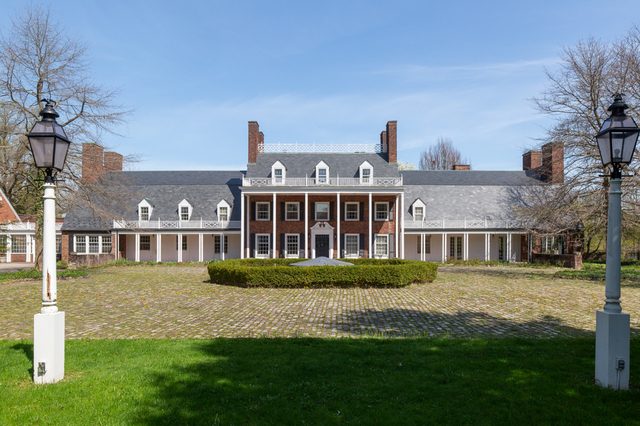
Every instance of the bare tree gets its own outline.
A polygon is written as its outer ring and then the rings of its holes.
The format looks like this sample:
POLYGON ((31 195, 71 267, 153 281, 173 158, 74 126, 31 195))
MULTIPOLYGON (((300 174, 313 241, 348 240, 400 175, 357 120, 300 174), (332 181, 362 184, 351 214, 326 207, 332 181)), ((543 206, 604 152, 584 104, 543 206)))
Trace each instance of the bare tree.
POLYGON ((439 137, 437 143, 422 152, 420 157, 419 166, 421 170, 453 170, 453 165, 468 165, 471 167, 468 159, 462 157, 462 155, 459 150, 455 148, 451 139, 447 137, 439 137))
MULTIPOLYGON (((608 178, 601 176, 609 174, 603 168, 594 136, 610 114, 607 110, 613 99, 611 95, 621 92, 626 93, 625 101, 630 107, 627 113, 637 119, 640 99, 640 32, 635 26, 626 35, 611 43, 607 43, 591 38, 579 41, 576 45, 563 47, 560 57, 561 63, 558 71, 545 70, 548 81, 546 89, 532 101, 539 111, 554 118, 555 122, 548 130, 541 142, 560 142, 564 145, 565 179, 563 185, 551 185, 547 195, 530 198, 529 208, 519 211, 524 222, 540 225, 544 221, 549 233, 566 231, 567 227, 580 225, 585 227, 585 251, 590 252, 592 241, 597 245, 606 235, 606 223, 608 200, 608 178)), ((630 235, 640 226, 640 214, 637 193, 640 182, 637 174, 639 163, 637 157, 629 168, 635 175, 623 180, 623 233, 630 235)))

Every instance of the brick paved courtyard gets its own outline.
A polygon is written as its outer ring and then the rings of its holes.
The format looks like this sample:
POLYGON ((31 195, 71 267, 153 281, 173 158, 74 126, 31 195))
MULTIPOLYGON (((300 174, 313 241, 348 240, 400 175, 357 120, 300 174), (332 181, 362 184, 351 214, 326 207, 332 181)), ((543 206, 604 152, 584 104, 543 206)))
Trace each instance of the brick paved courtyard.
MULTIPOLYGON (((590 336, 595 332, 595 311, 601 307, 604 296, 604 283, 554 279, 555 270, 511 267, 441 267, 436 282, 399 289, 246 289, 209 283, 205 267, 119 267, 92 271, 89 277, 59 281, 59 308, 66 312, 66 336, 71 339, 92 338, 176 338, 317 336, 322 337, 403 336, 497 337, 515 336, 529 337, 590 336)), ((1 283, 2 293, 0 300, 0 339, 32 339, 34 314, 39 312, 40 281, 27 280, 1 283)), ((640 337, 640 287, 628 285, 622 288, 623 311, 631 314, 632 337, 640 337)))

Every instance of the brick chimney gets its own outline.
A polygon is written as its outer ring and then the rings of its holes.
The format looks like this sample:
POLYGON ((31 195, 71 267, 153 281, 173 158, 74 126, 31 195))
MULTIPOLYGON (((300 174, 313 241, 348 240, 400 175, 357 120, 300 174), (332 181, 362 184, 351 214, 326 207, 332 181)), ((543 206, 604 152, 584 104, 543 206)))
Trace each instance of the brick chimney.
POLYGON ((542 146, 542 162, 541 171, 542 175, 547 182, 555 184, 562 184, 564 181, 564 153, 563 144, 560 142, 551 142, 542 146))
POLYGON ((122 171, 123 167, 123 157, 121 154, 114 152, 104 152, 104 167, 106 171, 122 171))
POLYGON ((89 184, 93 182, 105 172, 105 168, 103 164, 103 147, 94 143, 82 143, 82 183, 89 184))
POLYGON ((388 163, 397 163, 397 121, 388 121, 386 128, 385 136, 387 143, 388 163))
POLYGON ((453 166, 453 170, 470 170, 470 165, 462 165, 454 164, 453 166))
POLYGON ((529 151, 523 155, 523 170, 525 171, 535 169, 542 166, 542 151, 529 151))
POLYGON ((255 163, 257 159, 258 149, 259 143, 264 141, 264 135, 259 130, 259 124, 255 121, 248 121, 248 163, 255 163))

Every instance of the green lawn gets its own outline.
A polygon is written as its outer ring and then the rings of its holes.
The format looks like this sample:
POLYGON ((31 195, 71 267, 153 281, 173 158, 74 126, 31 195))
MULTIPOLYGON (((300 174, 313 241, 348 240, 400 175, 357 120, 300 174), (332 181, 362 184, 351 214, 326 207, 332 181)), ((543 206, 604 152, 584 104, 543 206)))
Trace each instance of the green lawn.
MULTIPOLYGON (((598 281, 604 281, 606 277, 606 264, 603 262, 584 262, 582 270, 563 270, 556 273, 556 276, 560 278, 583 279, 598 281)), ((640 262, 631 260, 622 261, 621 270, 621 281, 632 284, 640 284, 640 262)))
MULTIPOLYGON (((287 339, 141 340, 67 340, 65 380, 57 384, 36 386, 31 382, 32 342, 0 341, 0 425, 361 425, 486 424, 503 425, 578 424, 640 424, 640 391, 609 391, 594 386, 594 339, 321 339, 287 339)), ((632 365, 631 385, 635 388, 640 385, 640 370, 632 365)), ((640 353, 640 340, 632 340, 631 355, 640 353)))

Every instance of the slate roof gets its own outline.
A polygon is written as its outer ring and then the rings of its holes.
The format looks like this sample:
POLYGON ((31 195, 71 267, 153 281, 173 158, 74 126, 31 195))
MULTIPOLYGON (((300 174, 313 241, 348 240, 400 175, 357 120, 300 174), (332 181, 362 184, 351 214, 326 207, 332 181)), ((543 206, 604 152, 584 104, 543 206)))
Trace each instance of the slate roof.
POLYGON ((413 171, 399 171, 403 178, 403 184, 406 185, 478 185, 515 186, 528 185, 539 183, 538 172, 532 170, 528 171, 472 171, 458 170, 454 171, 417 170, 413 171))
MULTIPOLYGON (((121 180, 126 188, 126 193, 117 201, 95 201, 114 215, 129 220, 138 220, 137 204, 145 198, 153 207, 149 220, 178 220, 178 205, 183 199, 187 199, 193 207, 191 216, 192 220, 206 219, 213 220, 217 219, 217 204, 223 199, 231 206, 238 205, 232 210, 230 220, 240 220, 240 187, 242 183, 243 172, 235 171, 136 171, 132 172, 113 172, 105 174, 105 178, 116 178, 121 180)), ((81 201, 66 214, 63 231, 93 231, 106 230, 112 227, 111 220, 104 220, 99 217, 81 201)))
POLYGON ((367 160, 373 167, 373 177, 395 177, 399 176, 396 163, 387 163, 386 154, 363 153, 259 153, 255 164, 249 163, 247 169, 246 176, 254 178, 265 177, 271 177, 271 168, 276 161, 280 161, 286 168, 286 178, 294 178, 315 177, 315 166, 323 160, 329 167, 329 173, 330 177, 340 176, 346 178, 359 177, 359 166, 367 160))

